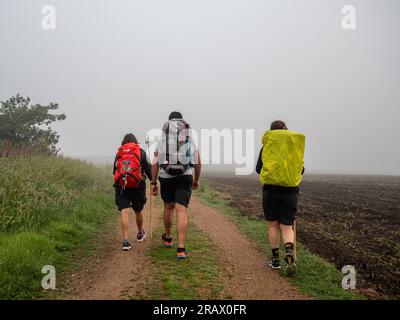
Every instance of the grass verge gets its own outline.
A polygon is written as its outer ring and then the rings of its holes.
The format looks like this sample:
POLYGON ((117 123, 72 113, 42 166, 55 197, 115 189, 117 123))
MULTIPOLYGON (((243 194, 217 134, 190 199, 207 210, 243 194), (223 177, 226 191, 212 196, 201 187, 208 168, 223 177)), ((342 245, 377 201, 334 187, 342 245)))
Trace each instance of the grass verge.
MULTIPOLYGON (((298 243, 297 253, 298 269, 296 276, 286 278, 292 283, 298 287, 299 291, 313 299, 334 300, 344 300, 365 299, 365 297, 356 293, 342 289, 341 284, 343 276, 334 266, 318 256, 313 254, 300 243, 298 243)), ((204 204, 217 209, 225 215, 238 226, 240 230, 250 238, 258 243, 258 244, 269 256, 271 248, 268 244, 266 228, 266 222, 262 220, 241 215, 238 210, 229 205, 229 203, 221 197, 221 194, 212 189, 208 184, 204 182, 196 195, 204 204)), ((285 276, 282 270, 280 275, 285 276)), ((280 252, 283 252, 283 247, 280 252)))
MULTIPOLYGON (((189 228, 186 247, 189 252, 189 259, 182 261, 177 261, 175 256, 176 252, 176 244, 173 248, 167 249, 162 247, 161 242, 157 237, 162 234, 162 229, 157 227, 154 231, 154 236, 152 246, 149 254, 158 273, 157 277, 161 280, 162 286, 158 288, 150 288, 150 299, 184 300, 203 299, 217 299, 221 293, 224 286, 217 281, 222 270, 219 264, 216 252, 210 239, 199 229, 192 223, 189 228), (197 248, 192 253, 190 248, 197 248)), ((157 203, 157 212, 161 212, 161 206, 157 203)))
POLYGON ((44 297, 52 293, 42 290, 41 283, 43 276, 42 267, 46 265, 54 266, 57 274, 62 273, 73 261, 73 253, 79 248, 86 245, 87 241, 103 226, 105 221, 111 216, 114 208, 112 191, 107 173, 83 162, 55 157, 37 157, 26 159, 22 158, 1 160, 2 165, 0 175, 7 176, 0 195, 0 201, 2 205, 2 221, 8 224, 3 226, 0 235, 0 299, 31 299, 44 297), (21 174, 23 179, 14 183, 21 174))

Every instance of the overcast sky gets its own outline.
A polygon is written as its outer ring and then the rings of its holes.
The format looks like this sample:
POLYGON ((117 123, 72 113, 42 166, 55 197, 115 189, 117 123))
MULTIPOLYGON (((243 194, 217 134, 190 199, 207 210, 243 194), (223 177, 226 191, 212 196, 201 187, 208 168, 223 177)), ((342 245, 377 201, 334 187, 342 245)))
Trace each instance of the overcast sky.
POLYGON ((285 120, 289 128, 307 134, 306 167, 310 171, 400 174, 400 125, 400 61, 400 2, 395 0, 323 1, 278 0, 164 0, 120 1, 100 0, 70 1, 0 0, 0 101, 18 93, 31 97, 33 103, 58 102, 68 119, 55 127, 61 135, 60 146, 64 154, 72 156, 111 156, 125 133, 131 131, 143 141, 146 130, 161 126, 174 106, 183 113, 194 129, 211 128, 252 128, 256 130, 255 153, 259 150, 261 135, 273 119, 285 120), (52 4, 56 10, 56 30, 42 29, 42 5, 52 4), (342 6, 352 4, 356 10, 356 30, 343 30, 341 22, 343 17, 342 6))

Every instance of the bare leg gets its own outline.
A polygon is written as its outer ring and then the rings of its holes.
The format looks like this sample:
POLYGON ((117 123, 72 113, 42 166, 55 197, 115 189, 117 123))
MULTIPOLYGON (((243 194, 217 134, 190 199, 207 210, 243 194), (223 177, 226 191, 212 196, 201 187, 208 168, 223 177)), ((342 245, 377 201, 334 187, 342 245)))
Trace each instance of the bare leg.
POLYGON ((167 237, 170 238, 172 237, 172 233, 173 217, 174 213, 175 205, 174 203, 168 203, 164 204, 164 211, 163 216, 164 226, 166 234, 167 237))
POLYGON ((178 247, 183 248, 185 247, 185 242, 186 234, 188 227, 188 210, 185 206, 180 204, 176 204, 177 222, 178 242, 178 247))
POLYGON ((142 231, 143 229, 143 223, 144 219, 143 212, 141 211, 137 212, 136 210, 135 212, 136 222, 138 230, 138 231, 142 231))
POLYGON ((268 230, 269 242, 272 249, 275 249, 279 248, 280 241, 279 230, 279 222, 277 221, 268 221, 268 226, 269 226, 268 230))
POLYGON ((122 234, 125 240, 129 239, 128 238, 129 219, 129 215, 131 211, 131 208, 126 208, 128 209, 122 209, 121 211, 120 220, 122 232, 122 234))
POLYGON ((296 272, 296 265, 295 258, 296 260, 296 255, 294 251, 294 233, 293 226, 291 225, 286 225, 280 224, 280 226, 284 243, 285 243, 286 255, 285 259, 287 263, 287 271, 286 271, 289 276, 294 275, 296 272))
POLYGON ((286 225, 280 224, 280 229, 282 234, 282 238, 285 244, 289 242, 290 243, 294 243, 294 233, 293 226, 291 225, 286 225))

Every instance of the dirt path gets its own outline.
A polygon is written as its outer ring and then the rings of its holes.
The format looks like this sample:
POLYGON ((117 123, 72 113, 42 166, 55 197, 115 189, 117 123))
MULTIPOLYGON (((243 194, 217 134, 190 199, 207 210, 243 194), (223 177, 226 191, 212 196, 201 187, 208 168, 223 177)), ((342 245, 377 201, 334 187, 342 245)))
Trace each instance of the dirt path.
MULTIPOLYGON (((148 235, 144 242, 137 242, 135 238, 137 230, 134 216, 130 216, 130 231, 133 248, 127 252, 121 251, 121 239, 118 215, 116 215, 114 225, 109 234, 101 236, 102 240, 97 242, 95 251, 85 264, 73 274, 69 274, 63 286, 69 288, 61 292, 60 299, 84 300, 89 299, 99 300, 140 299, 148 299, 147 288, 156 286, 162 288, 157 271, 149 257, 149 251, 153 242, 157 240, 159 234, 154 234, 152 242, 148 235)), ((206 233, 218 249, 220 261, 216 262, 222 264, 224 272, 220 275, 224 285, 223 296, 235 299, 263 300, 280 299, 306 299, 294 287, 276 273, 266 267, 265 262, 265 254, 258 248, 256 243, 252 241, 239 231, 238 227, 216 210, 202 204, 193 196, 190 212, 191 223, 195 224, 206 233)), ((145 208, 145 229, 149 231, 149 206, 145 208)), ((153 217, 154 227, 162 222, 154 217, 161 217, 161 212, 154 212, 153 217)))
POLYGON ((204 205, 193 196, 191 204, 191 208, 190 219, 202 230, 207 233, 219 250, 221 259, 224 265, 225 275, 225 290, 228 290, 233 299, 263 300, 306 299, 298 290, 275 272, 266 267, 266 259, 265 255, 258 247, 256 243, 240 232, 237 226, 216 210, 204 205))
MULTIPOLYGON (((109 237, 103 237, 102 242, 97 243, 99 247, 90 258, 85 267, 77 273, 70 275, 71 279, 68 284, 68 293, 63 297, 64 299, 85 300, 114 300, 138 298, 141 299, 146 299, 146 289, 153 278, 154 267, 152 265, 147 253, 151 245, 151 242, 148 234, 144 242, 137 242, 136 237, 137 229, 134 214, 130 215, 130 241, 132 245, 132 249, 126 253, 121 250, 122 242, 119 221, 119 217, 116 213, 115 226, 109 237)), ((144 226, 145 230, 149 230, 149 209, 146 205, 144 226)))

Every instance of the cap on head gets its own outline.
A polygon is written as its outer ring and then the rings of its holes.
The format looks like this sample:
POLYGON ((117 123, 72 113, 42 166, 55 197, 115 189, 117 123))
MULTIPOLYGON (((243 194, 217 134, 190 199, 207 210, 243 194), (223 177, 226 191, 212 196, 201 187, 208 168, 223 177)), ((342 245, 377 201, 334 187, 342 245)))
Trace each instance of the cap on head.
POLYGON ((276 120, 271 123, 270 130, 287 130, 287 128, 285 122, 284 122, 280 120, 276 120))
POLYGON ((183 117, 181 113, 176 111, 172 111, 174 112, 171 112, 169 116, 169 120, 176 119, 183 119, 183 117))

